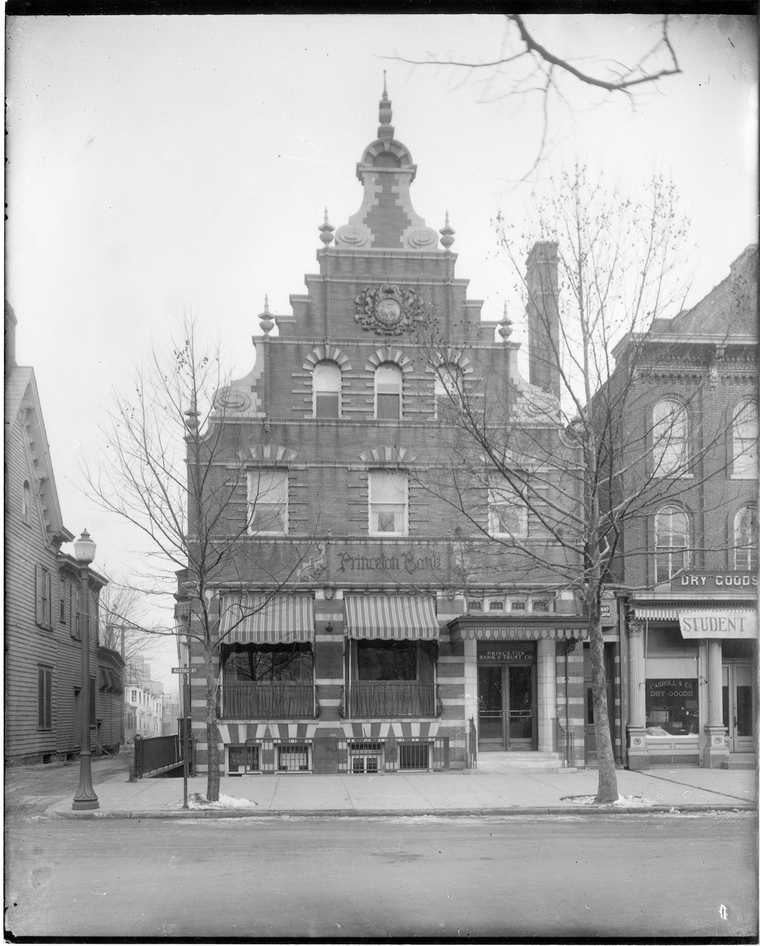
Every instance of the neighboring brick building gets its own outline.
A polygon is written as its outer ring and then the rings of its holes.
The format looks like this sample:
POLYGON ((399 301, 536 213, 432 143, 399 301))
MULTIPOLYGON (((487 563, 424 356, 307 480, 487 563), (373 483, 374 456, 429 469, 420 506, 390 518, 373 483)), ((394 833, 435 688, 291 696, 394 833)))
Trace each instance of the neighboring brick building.
MULTIPOLYGON (((33 369, 15 364, 15 314, 6 302, 5 315, 5 582, 4 586, 5 642, 5 758, 8 763, 48 761, 77 754, 82 745, 80 700, 81 682, 80 567, 74 557, 61 552, 61 546, 75 538, 63 525, 48 443, 33 369)), ((99 591, 107 581, 90 567, 91 750, 97 751, 96 657, 99 591)))
POLYGON ((730 275, 695 306, 670 320, 656 319, 648 336, 625 338, 615 350, 617 379, 623 379, 636 359, 636 379, 627 404, 621 455, 623 464, 639 482, 648 481, 648 508, 626 525, 623 583, 632 591, 626 631, 628 760, 630 768, 690 764, 715 767, 756 765, 758 536, 757 531, 758 475, 757 246, 751 246, 732 264, 730 275))
MULTIPOLYGON (((232 532, 249 530, 215 577, 212 607, 219 618, 220 739, 224 772, 269 771, 358 772, 466 767, 477 739, 482 752, 531 752, 534 761, 558 764, 557 748, 562 729, 575 735, 575 764, 584 765, 584 653, 574 645, 586 635, 575 601, 529 554, 538 545, 544 558, 566 555, 505 487, 491 480, 486 462, 472 492, 477 530, 426 488, 426 480, 455 456, 457 432, 447 425, 440 385, 457 375, 495 403, 553 458, 542 467, 548 501, 565 502, 555 484, 571 446, 563 439, 555 399, 556 381, 545 356, 532 359, 530 384, 519 377, 509 322, 481 322, 481 301, 467 299, 467 280, 456 277, 452 227, 431 230, 412 208, 408 191, 417 171, 407 148, 394 137, 389 100, 382 95, 378 138, 367 147, 356 169, 365 194, 360 210, 336 230, 326 220, 320 229, 319 273, 306 276, 307 294, 291 296, 293 315, 262 314, 253 370, 220 394, 206 443, 218 442, 220 423, 228 452, 227 470, 241 462, 232 532), (432 365, 415 331, 432 313, 451 342, 444 364, 432 365), (518 538, 495 549, 487 533, 518 538), (262 610, 252 612, 290 574, 289 580, 262 610)), ((204 677, 192 676, 192 715, 201 772, 207 763, 204 677)), ((554 284, 555 245, 538 243, 528 259, 528 277, 534 286, 554 284)), ((617 666, 616 608, 609 608, 610 667, 617 666)), ((540 346, 542 334, 529 308, 531 343, 540 346)), ((616 749, 622 752, 620 718, 615 720, 616 749)), ((191 662, 202 669, 201 652, 191 650, 191 662)))

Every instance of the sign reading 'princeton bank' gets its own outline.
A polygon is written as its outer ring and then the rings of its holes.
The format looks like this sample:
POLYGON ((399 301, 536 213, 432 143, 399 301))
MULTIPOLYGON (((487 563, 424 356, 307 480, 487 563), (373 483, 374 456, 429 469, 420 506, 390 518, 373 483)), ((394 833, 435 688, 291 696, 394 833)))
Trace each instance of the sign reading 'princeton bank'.
POLYGON ((679 618, 681 632, 684 639, 720 638, 733 639, 757 639, 758 635, 756 612, 747 610, 741 611, 703 611, 681 612, 679 618))

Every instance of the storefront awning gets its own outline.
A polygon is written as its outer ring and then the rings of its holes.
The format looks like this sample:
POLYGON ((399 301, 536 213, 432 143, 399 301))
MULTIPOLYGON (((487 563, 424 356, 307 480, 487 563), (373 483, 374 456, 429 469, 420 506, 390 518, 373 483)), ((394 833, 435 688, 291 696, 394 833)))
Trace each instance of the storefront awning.
POLYGON ((314 642, 314 631, 313 598, 309 595, 293 595, 268 597, 264 595, 244 595, 223 598, 219 635, 223 643, 237 643, 272 644, 298 642, 314 642))
POLYGON ((439 639, 439 625, 436 617, 434 599, 430 597, 397 595, 393 596, 370 595, 366 596, 346 596, 345 601, 346 633, 349 637, 357 639, 434 640, 439 639))
POLYGON ((582 619, 566 619, 556 624, 548 624, 544 618, 541 623, 524 620, 520 622, 507 620, 498 623, 484 619, 459 618, 449 623, 451 642, 465 639, 486 640, 536 640, 540 639, 584 641, 588 639, 588 630, 586 622, 582 619))

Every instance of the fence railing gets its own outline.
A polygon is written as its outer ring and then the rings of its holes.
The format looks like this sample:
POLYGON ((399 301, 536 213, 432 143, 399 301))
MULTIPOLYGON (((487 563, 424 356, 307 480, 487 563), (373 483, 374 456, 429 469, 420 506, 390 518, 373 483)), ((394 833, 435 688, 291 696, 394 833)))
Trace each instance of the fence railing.
POLYGON ((219 687, 219 717, 225 719, 280 719, 315 718, 319 716, 319 705, 315 686, 310 684, 270 683, 239 684, 224 684, 219 687))
POLYGON ((270 739, 253 739, 240 746, 230 746, 228 750, 227 771, 229 775, 235 776, 253 773, 303 772, 313 770, 313 739, 281 738, 276 740, 270 739))
POLYGON ((555 728, 557 750, 562 760, 563 767, 574 767, 574 733, 570 730, 564 728, 559 719, 555 719, 556 729, 555 728))
POLYGON ((377 717, 395 718, 407 717, 441 716, 443 708, 437 684, 421 684, 414 682, 358 682, 343 687, 340 708, 341 716, 346 718, 377 717))
POLYGON ((346 738, 338 738, 338 773, 369 774, 380 772, 415 771, 439 771, 449 768, 449 737, 387 737, 382 739, 346 738))
POLYGON ((151 774, 157 774, 175 767, 183 761, 182 748, 182 743, 178 734, 156 737, 144 738, 137 733, 134 743, 133 779, 138 779, 151 774))

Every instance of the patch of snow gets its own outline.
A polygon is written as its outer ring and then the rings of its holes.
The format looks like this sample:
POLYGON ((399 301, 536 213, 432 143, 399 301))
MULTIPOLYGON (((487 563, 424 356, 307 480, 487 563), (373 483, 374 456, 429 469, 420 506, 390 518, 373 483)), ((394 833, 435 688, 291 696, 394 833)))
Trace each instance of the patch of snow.
MULTIPOLYGON (((230 795, 222 794, 219 795, 219 800, 215 802, 207 802, 206 797, 198 793, 188 794, 188 809, 212 809, 216 810, 225 809, 246 809, 258 806, 258 802, 249 799, 239 798, 230 795)), ((167 807, 174 809, 183 807, 183 802, 171 802, 167 807)))
MULTIPOLYGON (((652 807, 655 803, 653 800, 645 798, 641 796, 627 795, 619 795, 617 800, 613 802, 600 804, 600 807, 609 805, 617 807, 646 808, 652 807)), ((580 805, 592 805, 596 804, 596 795, 587 795, 585 796, 568 796, 562 799, 580 805)))

